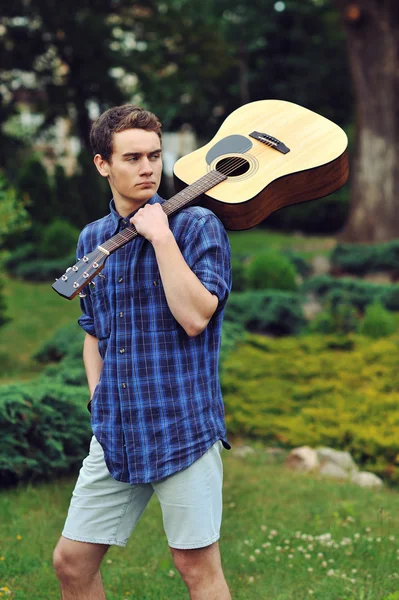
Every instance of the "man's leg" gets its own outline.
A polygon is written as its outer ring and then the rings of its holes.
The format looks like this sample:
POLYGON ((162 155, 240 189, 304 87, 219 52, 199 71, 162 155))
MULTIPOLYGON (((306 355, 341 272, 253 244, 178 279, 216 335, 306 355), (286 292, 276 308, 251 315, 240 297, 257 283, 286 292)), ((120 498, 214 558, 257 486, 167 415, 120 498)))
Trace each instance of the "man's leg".
POLYGON ((175 565, 187 587, 189 591, 191 600, 231 600, 229 589, 225 580, 222 568, 218 542, 216 542, 204 548, 185 550, 170 548, 172 553, 175 565))
POLYGON ((108 545, 80 542, 61 537, 55 549, 53 558, 55 571, 60 584, 61 594, 61 600, 106 600, 100 573, 100 565, 103 558, 109 547, 108 545))

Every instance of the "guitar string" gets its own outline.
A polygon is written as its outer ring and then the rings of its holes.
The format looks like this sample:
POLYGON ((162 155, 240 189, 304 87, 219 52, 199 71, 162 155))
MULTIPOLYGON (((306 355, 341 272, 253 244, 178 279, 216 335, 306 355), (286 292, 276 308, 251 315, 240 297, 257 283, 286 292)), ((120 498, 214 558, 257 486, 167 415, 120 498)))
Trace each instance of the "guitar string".
MULTIPOLYGON (((226 159, 220 159, 226 161, 223 166, 223 171, 217 171, 215 168, 215 171, 227 176, 234 172, 238 168, 248 162, 244 156, 233 156, 226 159)), ((98 263, 96 262, 105 256, 102 251, 98 251, 93 260, 92 264, 98 263)), ((250 156, 256 157, 262 153, 265 149, 264 145, 263 147, 259 147, 259 151, 250 152, 250 156)), ((77 290, 80 287, 79 280, 83 279, 84 280, 86 279, 83 274, 78 276, 74 283, 78 283, 77 290)), ((221 182, 217 182, 215 185, 200 193, 204 193, 211 189, 221 182)), ((275 146, 272 144, 264 144, 268 147, 272 148, 275 146)), ((243 147, 242 152, 246 153, 243 147)), ((241 151, 239 150, 238 149, 237 154, 241 151)), ((183 189, 180 194, 185 191, 183 189)))

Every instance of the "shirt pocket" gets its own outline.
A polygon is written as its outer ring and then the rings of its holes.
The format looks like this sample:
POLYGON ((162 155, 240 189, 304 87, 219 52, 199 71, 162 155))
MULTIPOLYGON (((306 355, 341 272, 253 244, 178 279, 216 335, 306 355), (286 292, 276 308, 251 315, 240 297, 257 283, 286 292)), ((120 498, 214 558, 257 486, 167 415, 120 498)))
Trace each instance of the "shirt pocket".
POLYGON ((99 340, 108 338, 111 332, 112 318, 110 305, 110 301, 108 293, 109 292, 106 285, 101 285, 94 290, 90 290, 94 322, 94 325, 96 336, 99 340))
POLYGON ((171 331, 177 329, 178 323, 169 308, 162 283, 159 277, 151 280, 135 281, 132 294, 133 303, 134 325, 138 330, 145 331, 171 331))

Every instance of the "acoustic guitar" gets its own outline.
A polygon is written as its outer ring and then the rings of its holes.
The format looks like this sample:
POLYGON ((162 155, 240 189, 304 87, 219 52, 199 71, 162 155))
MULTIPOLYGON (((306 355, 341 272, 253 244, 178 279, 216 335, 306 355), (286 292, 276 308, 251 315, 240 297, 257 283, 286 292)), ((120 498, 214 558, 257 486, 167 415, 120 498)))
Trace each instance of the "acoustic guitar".
MULTIPOLYGON (((228 116, 213 139, 209 143, 177 161, 174 167, 174 178, 178 193, 161 205, 168 216, 193 203, 205 206, 216 214, 227 229, 237 230, 248 229, 258 224, 273 212, 283 207, 323 197, 339 189, 348 179, 348 163, 347 140, 345 132, 333 122, 305 108, 290 102, 274 100, 263 100, 243 105, 228 116)), ((101 271, 109 255, 139 235, 134 226, 130 226, 105 242, 66 271, 52 286, 55 291, 67 299, 73 299, 101 271)))

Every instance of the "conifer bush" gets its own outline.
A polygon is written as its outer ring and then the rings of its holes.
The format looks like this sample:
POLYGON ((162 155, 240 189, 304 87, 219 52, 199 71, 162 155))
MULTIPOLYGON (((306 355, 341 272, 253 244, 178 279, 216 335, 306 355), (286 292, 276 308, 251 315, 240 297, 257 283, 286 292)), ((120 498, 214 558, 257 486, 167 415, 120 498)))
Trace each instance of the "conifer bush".
POLYGON ((269 250, 258 254, 251 260, 246 268, 246 273, 247 289, 256 290, 270 290, 293 291, 297 290, 297 285, 296 280, 297 272, 293 263, 285 256, 277 251, 269 250))
POLYGON ((2 434, 2 442, 0 446, 0 484, 12 484, 22 480, 32 480, 46 478, 53 478, 78 466, 87 451, 90 434, 90 419, 86 408, 88 399, 87 387, 70 386, 40 379, 35 382, 0 386, 0 427, 2 434))
POLYGON ((365 314, 360 326, 359 331, 364 336, 376 339, 391 335, 396 329, 396 322, 395 317, 378 302, 369 305, 366 309, 365 314))
POLYGON ((231 293, 225 309, 225 321, 228 321, 241 324, 244 328, 252 332, 265 333, 276 335, 289 335, 299 332, 305 324, 300 295, 288 292, 274 290, 258 291, 234 292, 231 293))

